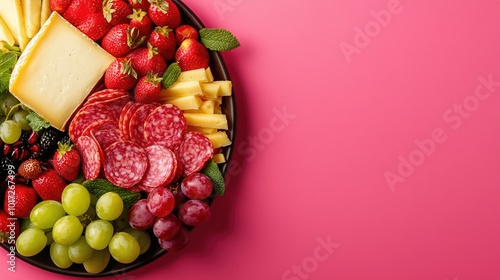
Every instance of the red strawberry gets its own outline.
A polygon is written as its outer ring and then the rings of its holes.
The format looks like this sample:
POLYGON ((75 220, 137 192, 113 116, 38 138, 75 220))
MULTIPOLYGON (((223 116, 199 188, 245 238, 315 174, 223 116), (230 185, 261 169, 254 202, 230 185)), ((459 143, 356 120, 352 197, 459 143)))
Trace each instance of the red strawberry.
POLYGON ((38 160, 34 159, 30 159, 23 161, 18 168, 18 174, 23 177, 29 179, 34 179, 39 176, 42 172, 41 164, 38 160))
POLYGON ((161 82, 162 78, 155 74, 148 72, 146 76, 144 76, 138 80, 137 84, 134 91, 134 97, 137 102, 145 103, 149 103, 153 102, 157 100, 160 94, 161 88, 161 82))
POLYGON ((137 10, 140 9, 144 11, 148 11, 150 4, 148 0, 128 0, 129 3, 132 8, 137 10))
POLYGON ((113 26, 107 22, 102 13, 92 13, 87 15, 86 20, 81 24, 76 27, 90 38, 95 41, 101 39, 113 26))
POLYGON ((131 64, 130 58, 123 58, 123 57, 115 60, 107 69, 104 76, 104 81, 107 88, 112 89, 117 89, 130 90, 136 85, 137 81, 137 73, 133 68, 131 64))
POLYGON ((153 29, 153 25, 151 20, 145 11, 141 9, 134 9, 131 15, 127 16, 130 20, 130 26, 139 29, 140 36, 143 37, 148 38, 153 29))
POLYGON ((157 26, 168 26, 173 29, 181 25, 181 17, 180 12, 176 4, 169 0, 150 0, 151 4, 148 11, 151 19, 157 26))
POLYGON ((132 8, 126 2, 119 0, 105 0, 103 3, 103 14, 105 18, 110 24, 114 26, 120 24, 129 22, 128 16, 132 13, 132 8))
POLYGON ((132 27, 128 24, 120 24, 115 26, 103 37, 101 45, 107 51, 111 54, 116 57, 121 57, 128 53, 131 50, 136 48, 141 45, 145 38, 140 36, 139 31, 137 28, 132 27))
POLYGON ((190 38, 198 41, 199 35, 196 29, 193 27, 189 25, 181 25, 175 29, 175 33, 178 46, 179 45, 186 39, 190 38))
POLYGON ((81 156, 78 150, 71 144, 67 142, 59 142, 57 151, 54 154, 52 158, 52 164, 57 174, 67 181, 74 181, 78 176, 80 170, 81 162, 81 156))
POLYGON ((160 76, 164 73, 167 68, 167 64, 164 58, 159 54, 158 50, 154 48, 148 43, 148 48, 138 48, 134 50, 127 56, 131 58, 132 64, 138 75, 138 77, 144 77, 149 71, 160 76))
POLYGON ((20 225, 18 220, 9 220, 9 215, 2 209, 0 209, 0 243, 8 242, 10 244, 14 244, 16 238, 19 234, 20 230, 20 225))
POLYGON ((29 217, 32 208, 36 205, 38 198, 37 192, 31 187, 24 185, 20 184, 16 184, 15 187, 14 192, 7 191, 4 200, 4 210, 11 216, 19 218, 25 218, 29 217))
POLYGON ((44 200, 55 200, 60 202, 62 193, 67 184, 62 177, 59 176, 54 169, 46 169, 42 174, 32 181, 33 188, 34 188, 40 197, 44 200))
POLYGON ((175 57, 175 53, 177 48, 177 44, 176 40, 175 35, 172 29, 168 28, 167 26, 161 27, 157 26, 151 33, 148 41, 153 47, 158 49, 159 53, 167 60, 173 60, 175 57))
POLYGON ((50 7, 52 11, 55 11, 62 15, 68 8, 73 0, 50 0, 49 3, 50 7))
POLYGON ((209 63, 209 53, 206 47, 198 41, 191 39, 185 39, 181 44, 177 50, 175 55, 175 59, 178 63, 182 71, 186 71, 201 68, 207 68, 209 63))
POLYGON ((76 26, 84 23, 87 19, 88 15, 93 13, 102 12, 102 0, 73 0, 65 12, 64 11, 63 17, 71 23, 76 26))

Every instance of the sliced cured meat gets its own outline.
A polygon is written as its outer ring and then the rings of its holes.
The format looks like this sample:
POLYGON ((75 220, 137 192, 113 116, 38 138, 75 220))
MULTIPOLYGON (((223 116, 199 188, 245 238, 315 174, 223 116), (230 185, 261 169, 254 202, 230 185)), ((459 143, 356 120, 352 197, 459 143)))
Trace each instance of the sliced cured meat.
POLYGON ((99 102, 112 100, 117 98, 126 97, 126 96, 131 97, 130 93, 127 91, 116 89, 106 89, 95 92, 91 95, 87 100, 85 104, 86 105, 94 103, 99 103, 99 102))
POLYGON ((137 144, 130 141, 120 141, 112 144, 104 150, 104 173, 106 178, 114 185, 124 188, 130 188, 139 183, 142 179, 148 168, 148 160, 144 149, 137 144))
POLYGON ((113 128, 117 128, 118 125, 116 121, 107 119, 105 120, 100 120, 96 121, 91 124, 82 132, 82 136, 89 136, 92 134, 94 134, 94 132, 100 130, 113 128))
POLYGON ((176 173, 177 167, 177 159, 175 154, 169 149, 159 145, 153 145, 145 148, 146 155, 149 161, 148 169, 145 175, 139 184, 140 188, 148 192, 151 188, 163 187, 170 183, 173 179, 176 173))
POLYGON ((183 175, 186 176, 192 173, 200 171, 204 166, 207 161, 213 157, 213 153, 214 149, 212 143, 207 137, 202 134, 198 132, 192 131, 188 131, 184 136, 177 150, 177 154, 184 168, 183 175))
POLYGON ((90 180, 98 178, 101 168, 102 152, 98 144, 92 136, 81 136, 76 143, 76 147, 81 154, 82 162, 82 168, 84 176, 86 179, 90 180))
POLYGON ((113 112, 114 116, 113 120, 118 120, 123 109, 127 103, 131 101, 132 97, 124 97, 116 99, 107 101, 99 103, 98 104, 105 106, 111 111, 113 112))
MULTIPOLYGON (((118 120, 118 129, 119 127, 120 131, 124 131, 124 120, 125 116, 132 105, 136 103, 135 101, 129 101, 123 107, 118 120)), ((128 132, 128 128, 127 126, 127 130, 128 132)), ((122 136, 124 136, 123 134, 122 136)), ((126 139, 125 137, 124 139, 126 139)), ((127 134, 128 136, 128 133, 127 134)))
POLYGON ((145 147, 148 145, 144 136, 144 124, 147 118, 160 104, 154 103, 150 104, 144 104, 137 108, 130 118, 129 126, 128 131, 129 135, 129 139, 142 146, 145 147))
POLYGON ((74 117, 70 123, 68 132, 71 140, 75 143, 77 142, 78 138, 82 135, 83 131, 93 123, 100 120, 111 119, 111 120, 116 119, 116 113, 107 106, 102 104, 95 104, 82 107, 74 117))
POLYGON ((97 130, 93 131, 93 135, 98 143, 99 143, 100 147, 104 150, 112 144, 116 142, 121 141, 122 139, 120 131, 117 127, 111 127, 113 128, 109 128, 97 130))
POLYGON ((181 110, 177 107, 171 104, 164 104, 157 107, 147 118, 144 125, 144 136, 150 146, 155 144, 162 145, 168 148, 173 148, 179 144, 184 134, 187 130, 187 122, 181 110))
POLYGON ((130 120, 133 114, 141 105, 143 104, 138 102, 132 101, 132 103, 128 106, 123 108, 121 113, 119 117, 120 118, 119 125, 119 126, 123 140, 124 139, 130 140, 129 135, 129 128, 130 120))

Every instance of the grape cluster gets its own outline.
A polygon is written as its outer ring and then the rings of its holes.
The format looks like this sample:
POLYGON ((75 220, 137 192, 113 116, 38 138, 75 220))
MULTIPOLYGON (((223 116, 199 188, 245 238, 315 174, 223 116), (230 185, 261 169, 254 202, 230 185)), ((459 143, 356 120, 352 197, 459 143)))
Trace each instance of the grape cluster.
POLYGON ((149 234, 145 231, 131 228, 127 222, 128 210, 123 204, 122 198, 114 192, 108 192, 97 198, 91 195, 85 187, 76 183, 70 183, 64 190, 61 197, 61 202, 50 200, 46 200, 39 203, 32 209, 29 219, 24 220, 28 223, 21 228, 21 233, 16 240, 17 250, 23 256, 33 256, 41 252, 45 247, 49 246, 50 258, 58 268, 67 268, 74 264, 83 264, 86 271, 93 274, 103 272, 111 257, 121 263, 127 264, 136 260, 140 254, 144 253, 149 249, 151 242, 149 234))
POLYGON ((23 130, 27 131, 32 130, 28 123, 26 118, 30 112, 22 106, 19 102, 12 94, 8 93, 3 96, 0 100, 0 138, 4 144, 13 144, 20 139, 23 130))

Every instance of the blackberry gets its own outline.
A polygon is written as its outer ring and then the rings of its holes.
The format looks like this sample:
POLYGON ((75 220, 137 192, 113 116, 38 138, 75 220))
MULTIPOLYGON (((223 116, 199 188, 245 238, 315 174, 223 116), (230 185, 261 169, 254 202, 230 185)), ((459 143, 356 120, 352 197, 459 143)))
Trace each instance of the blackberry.
POLYGON ((50 127, 41 132, 40 135, 39 141, 40 147, 40 151, 39 158, 46 158, 50 156, 57 148, 58 144, 57 143, 61 140, 64 135, 62 132, 54 128, 50 127))

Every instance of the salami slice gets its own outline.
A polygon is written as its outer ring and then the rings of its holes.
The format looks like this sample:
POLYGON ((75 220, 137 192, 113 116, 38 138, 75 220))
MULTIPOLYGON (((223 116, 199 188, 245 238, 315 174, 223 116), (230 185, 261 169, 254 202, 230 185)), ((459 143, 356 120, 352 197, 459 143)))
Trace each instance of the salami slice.
POLYGON ((144 124, 147 118, 160 104, 154 103, 150 104, 144 104, 136 109, 130 119, 128 131, 129 135, 129 139, 142 146, 145 147, 148 145, 144 136, 144 124))
POLYGON ((87 100, 85 104, 86 105, 94 103, 99 103, 105 101, 114 100, 112 99, 127 97, 131 97, 130 93, 127 91, 116 89, 105 89, 96 92, 91 95, 87 100))
POLYGON ((116 119, 116 113, 110 110, 108 106, 100 104, 94 104, 92 105, 84 106, 78 112, 72 120, 69 126, 69 130, 68 132, 71 140, 75 143, 77 142, 78 138, 82 135, 83 131, 93 123, 100 120, 107 119, 116 119))
POLYGON ((145 175, 139 184, 140 188, 147 191, 150 189, 165 186, 170 183, 173 179, 176 173, 177 167, 177 162, 176 155, 169 149, 159 145, 155 145, 144 148, 149 161, 148 169, 145 175))
POLYGON ((112 144, 119 141, 123 140, 121 136, 120 130, 116 127, 112 127, 114 128, 109 128, 97 130, 93 132, 93 135, 98 143, 99 143, 100 147, 104 150, 112 144))
POLYGON ((84 176, 86 179, 90 180, 98 178, 101 168, 102 152, 98 144, 92 136, 81 136, 76 143, 76 147, 81 154, 82 162, 82 168, 84 176))
POLYGON ((133 114, 133 113, 143 104, 138 102, 132 101, 131 105, 126 107, 126 112, 123 108, 122 110, 122 114, 120 114, 119 129, 120 127, 122 138, 125 139, 130 140, 129 135, 129 128, 130 120, 133 114))
POLYGON ((100 130, 113 128, 117 128, 117 122, 113 120, 105 119, 107 120, 100 120, 96 121, 91 124, 82 132, 82 136, 89 136, 92 134, 94 134, 94 132, 100 130))
POLYGON ((177 154, 179 157, 184 169, 183 171, 183 175, 186 176, 192 173, 200 171, 204 166, 207 161, 213 157, 213 152, 214 150, 213 145, 209 139, 201 133, 193 131, 188 131, 184 136, 177 150, 177 154))
POLYGON ((148 168, 148 160, 144 149, 137 144, 130 141, 120 141, 111 145, 104 150, 104 173, 107 179, 114 185, 124 188, 130 188, 139 183, 142 179, 148 168))
POLYGON ((162 145, 168 148, 173 148, 179 144, 184 134, 187 130, 187 122, 181 110, 177 107, 171 104, 164 104, 157 107, 147 118, 144 125, 144 136, 150 146, 155 144, 162 145))

